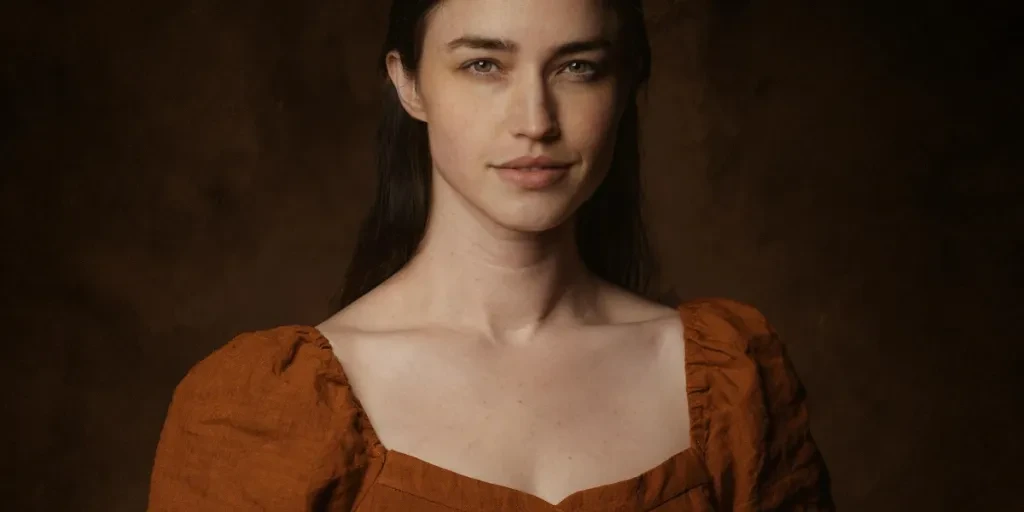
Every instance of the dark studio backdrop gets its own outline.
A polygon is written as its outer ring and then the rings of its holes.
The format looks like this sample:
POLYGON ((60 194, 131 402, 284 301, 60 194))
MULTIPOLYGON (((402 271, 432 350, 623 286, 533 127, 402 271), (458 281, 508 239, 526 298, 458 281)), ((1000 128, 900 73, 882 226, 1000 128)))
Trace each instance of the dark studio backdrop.
MULTIPOLYGON (((648 2, 655 71, 642 110, 649 217, 666 279, 685 297, 726 296, 755 304, 775 323, 809 392, 813 431, 832 471, 837 504, 845 511, 1008 511, 1018 507, 1021 450, 1022 275, 1021 50, 1010 38, 1021 29, 1008 8, 992 2, 787 1, 663 0, 648 2)), ((14 1, 0 7, 0 203, 2 223, 4 466, 5 510, 123 512, 144 510, 153 451, 173 387, 190 366, 241 331, 323 320, 340 280, 373 185, 371 145, 379 90, 373 71, 388 1, 14 1)))

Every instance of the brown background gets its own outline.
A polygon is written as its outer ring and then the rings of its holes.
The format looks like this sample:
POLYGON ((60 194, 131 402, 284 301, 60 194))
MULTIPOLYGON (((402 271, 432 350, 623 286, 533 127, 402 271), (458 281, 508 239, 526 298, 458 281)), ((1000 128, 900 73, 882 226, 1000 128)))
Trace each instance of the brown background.
MULTIPOLYGON (((645 159, 652 227, 669 279, 685 296, 724 295, 756 304, 775 322, 810 393, 814 432, 832 469, 837 504, 850 511, 1012 510, 1020 506, 1016 469, 1021 463, 1020 337, 1024 210, 1020 169, 1020 48, 1011 46, 1011 13, 992 1, 946 9, 941 2, 663 1, 649 2, 655 71, 645 103, 645 159)), ((238 332, 325 318, 372 187, 371 139, 379 84, 370 71, 381 40, 387 1, 84 1, 13 1, 0 16, 3 37, 0 106, 3 230, 4 402, 9 431, 4 436, 5 493, 18 510, 134 511, 143 510, 153 449, 172 388, 190 366, 238 332)))

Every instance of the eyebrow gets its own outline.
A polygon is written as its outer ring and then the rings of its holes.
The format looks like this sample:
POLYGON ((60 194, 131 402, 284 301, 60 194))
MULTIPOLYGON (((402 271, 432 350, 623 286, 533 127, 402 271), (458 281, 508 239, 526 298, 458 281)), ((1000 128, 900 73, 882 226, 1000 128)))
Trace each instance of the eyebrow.
MULTIPOLYGON (((507 39, 489 38, 480 36, 466 35, 455 39, 447 43, 446 47, 451 51, 461 48, 479 49, 515 53, 520 46, 516 43, 507 39)), ((612 46, 611 41, 605 38, 597 38, 589 40, 572 41, 558 46, 555 51, 556 56, 606 49, 612 46)))

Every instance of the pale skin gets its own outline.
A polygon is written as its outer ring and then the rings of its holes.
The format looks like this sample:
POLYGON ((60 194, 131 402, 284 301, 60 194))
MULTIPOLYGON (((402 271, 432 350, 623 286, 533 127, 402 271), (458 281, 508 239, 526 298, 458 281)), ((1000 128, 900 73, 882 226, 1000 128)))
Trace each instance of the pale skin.
POLYGON ((471 478, 516 489, 555 504, 574 492, 635 477, 690 447, 681 320, 676 311, 599 280, 585 269, 573 244, 572 215, 605 177, 622 105, 622 79, 610 70, 617 33, 615 15, 597 0, 446 0, 429 18, 418 75, 404 73, 397 53, 388 56, 389 75, 408 114, 427 124, 434 163, 432 208, 421 249, 404 269, 365 296, 317 326, 330 341, 384 447, 471 478), (524 155, 545 155, 574 162, 566 178, 542 190, 523 190, 498 177, 494 165, 524 155), (502 41, 505 47, 480 47, 465 38, 502 41), (582 41, 571 53, 558 53, 558 47, 582 41))

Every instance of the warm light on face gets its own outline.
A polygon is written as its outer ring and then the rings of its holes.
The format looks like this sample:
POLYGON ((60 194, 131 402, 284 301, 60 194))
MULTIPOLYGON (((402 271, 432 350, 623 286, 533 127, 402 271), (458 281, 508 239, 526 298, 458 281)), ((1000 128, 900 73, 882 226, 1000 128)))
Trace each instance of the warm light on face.
POLYGON ((594 190, 607 172, 618 123, 618 79, 613 61, 616 24, 614 13, 597 0, 446 0, 429 16, 417 79, 436 173, 444 186, 450 187, 468 204, 498 224, 515 230, 540 231, 551 229, 565 221, 594 190), (539 176, 503 171, 497 165, 521 157, 544 157, 570 165, 561 175, 543 179, 539 176))

